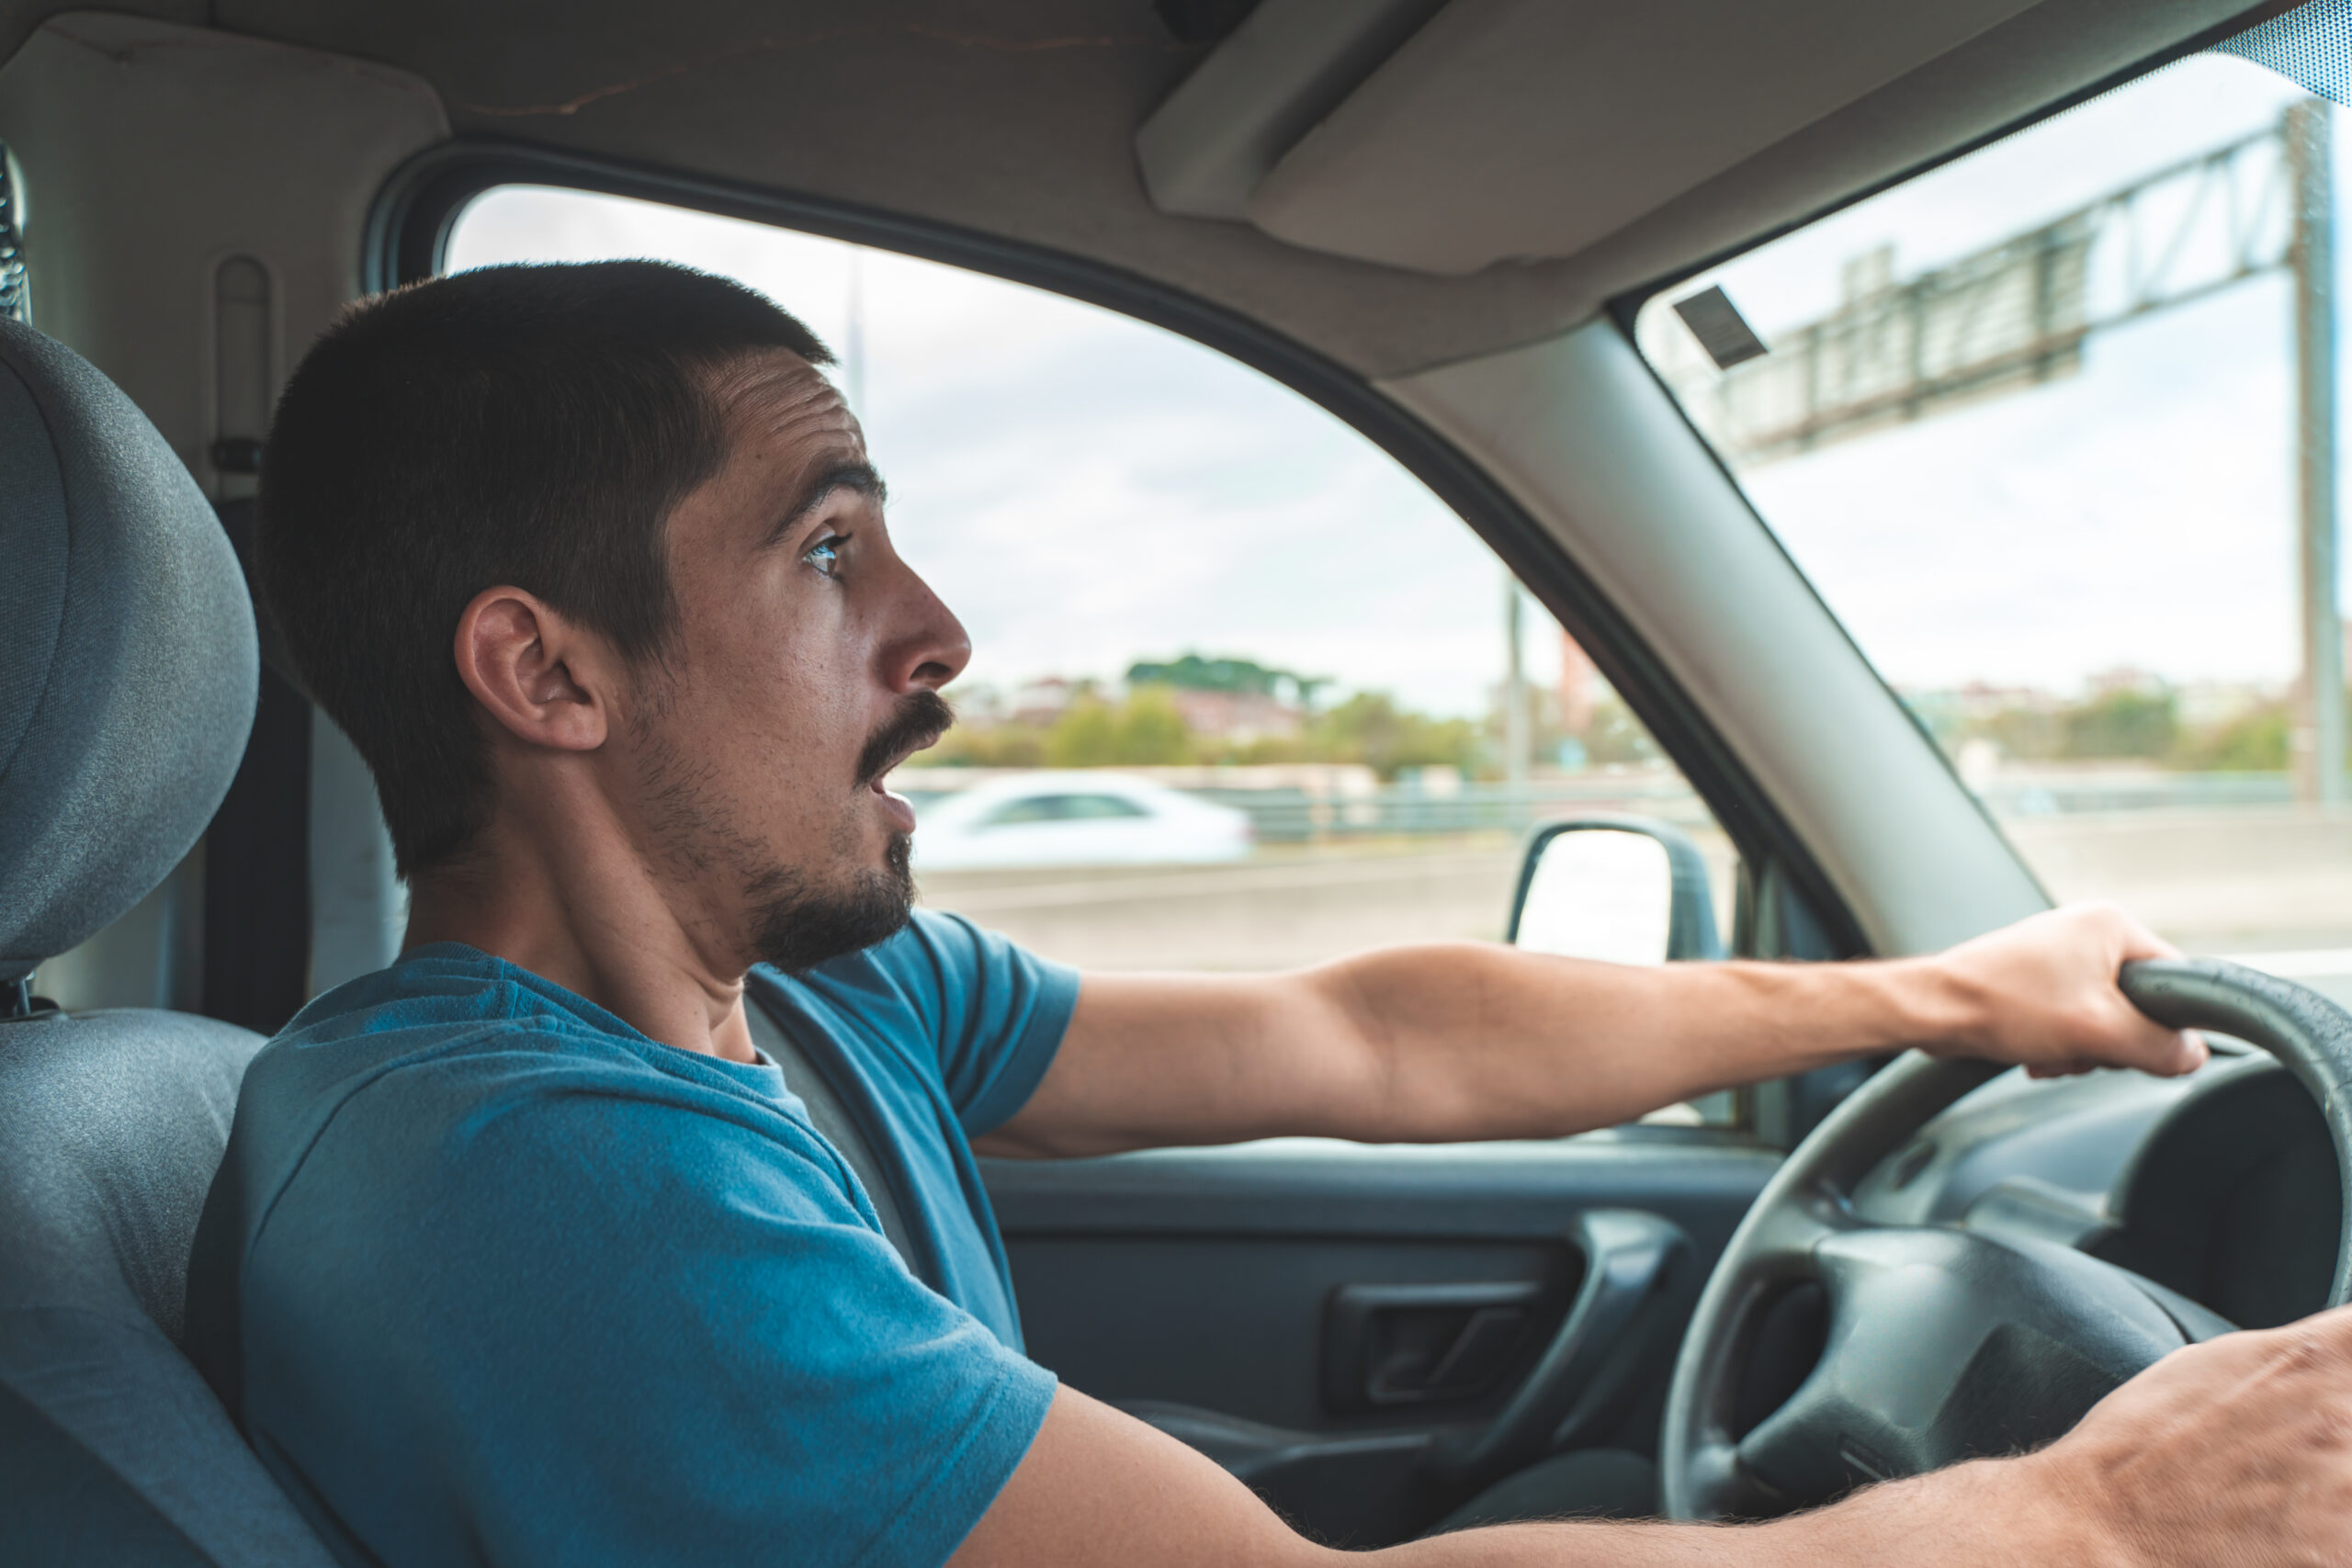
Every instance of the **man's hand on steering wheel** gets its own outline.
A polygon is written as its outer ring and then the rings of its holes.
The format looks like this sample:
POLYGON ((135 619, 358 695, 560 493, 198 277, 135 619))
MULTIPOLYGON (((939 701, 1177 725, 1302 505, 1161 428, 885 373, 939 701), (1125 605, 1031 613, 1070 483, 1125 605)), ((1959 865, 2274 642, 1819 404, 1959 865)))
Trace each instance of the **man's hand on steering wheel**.
POLYGON ((2033 1077, 2061 1077, 2104 1066, 2132 1068, 2164 1077, 2192 1071, 2207 1060, 2207 1048, 2196 1033, 2164 1028, 2135 1008, 2118 987, 2119 970, 2130 960, 2177 958, 2178 951, 2112 905, 2088 903, 2065 906, 1973 940, 1926 961, 1951 988, 1957 1018, 1967 1020, 1942 1040, 1925 1043, 1931 1055, 1972 1056, 2025 1067, 2033 1077))
POLYGON ((2132 1563, 2296 1563, 2344 1562, 2352 1517, 2352 1308, 2337 1308, 2281 1328, 2233 1334, 2179 1350, 2105 1398, 2074 1431, 2025 1461, 2078 1517, 2104 1524, 2114 1550, 2110 1560, 2132 1563))

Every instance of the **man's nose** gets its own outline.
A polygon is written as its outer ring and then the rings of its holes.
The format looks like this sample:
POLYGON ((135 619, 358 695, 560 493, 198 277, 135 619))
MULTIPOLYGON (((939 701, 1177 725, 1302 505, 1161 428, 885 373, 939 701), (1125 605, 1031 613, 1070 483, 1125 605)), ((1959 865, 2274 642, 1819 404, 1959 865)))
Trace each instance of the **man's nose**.
POLYGON ((968 665, 972 649, 968 634, 959 620, 921 578, 910 570, 906 572, 907 598, 904 609, 906 634, 896 639, 886 656, 884 676, 891 690, 904 692, 921 688, 937 690, 955 679, 968 665))

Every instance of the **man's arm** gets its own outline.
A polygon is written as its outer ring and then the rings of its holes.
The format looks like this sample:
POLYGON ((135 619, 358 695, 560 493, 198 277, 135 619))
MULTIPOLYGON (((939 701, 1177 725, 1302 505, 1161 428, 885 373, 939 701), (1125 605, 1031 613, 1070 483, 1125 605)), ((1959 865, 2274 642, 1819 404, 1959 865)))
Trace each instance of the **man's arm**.
POLYGON ((2054 1074, 2108 1064, 2177 1074, 2203 1061, 2202 1044, 2139 1015, 2115 986, 2123 961, 2174 955, 2170 947, 2112 908, 2086 905, 2051 912, 1929 958, 1857 964, 1685 964, 1640 968, 1530 953, 1491 944, 1449 943, 1388 948, 1305 970, 1272 976, 1088 975, 1060 1052, 1028 1105, 978 1145, 998 1156, 1063 1156, 1282 1134, 1322 1134, 1367 1141, 1426 1142, 1553 1136, 1619 1123, 1693 1095, 1907 1046, 1983 1056, 2054 1074))
POLYGON ((1946 1568, 2062 1563, 2086 1568, 2139 1562, 2102 1549, 2111 1526, 2088 1508, 2071 1517, 2064 1480, 2022 1462, 1976 1464, 1879 1488, 1838 1507, 1770 1526, 1731 1529, 1646 1523, 1525 1523, 1475 1529, 1370 1552, 1339 1551, 1299 1537, 1242 1483, 1204 1457, 1138 1420, 1066 1388, 1060 1391, 1026 1457, 948 1563, 953 1568, 1332 1568, 1351 1563, 1396 1568, 1946 1568))
POLYGON ((2236 1334, 2177 1352, 2109 1396, 2067 1437, 2032 1456, 1977 1462, 1869 1489, 1842 1504, 1764 1526, 1571 1523, 1501 1525, 1344 1556, 1298 1538, 1240 1483, 1172 1438, 1087 1397, 1063 1389, 1020 1466, 951 1560, 951 1568, 1338 1568, 1342 1562, 1413 1568, 1604 1565, 1616 1568, 2145 1568, 2232 1563, 2252 1568, 2352 1561, 2352 1307, 2278 1330, 2236 1334))

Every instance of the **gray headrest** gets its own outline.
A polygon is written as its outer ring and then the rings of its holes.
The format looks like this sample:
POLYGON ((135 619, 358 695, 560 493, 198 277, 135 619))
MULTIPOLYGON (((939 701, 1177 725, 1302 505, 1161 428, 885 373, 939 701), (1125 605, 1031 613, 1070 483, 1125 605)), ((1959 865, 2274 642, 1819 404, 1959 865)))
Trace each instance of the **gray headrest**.
POLYGON ((14 979, 111 922, 161 882, 203 831, 231 783, 246 742, 256 698, 257 658, 253 611, 232 551, 206 499, 159 433, 123 394, 80 357, 27 326, 0 317, 0 983, 14 979))

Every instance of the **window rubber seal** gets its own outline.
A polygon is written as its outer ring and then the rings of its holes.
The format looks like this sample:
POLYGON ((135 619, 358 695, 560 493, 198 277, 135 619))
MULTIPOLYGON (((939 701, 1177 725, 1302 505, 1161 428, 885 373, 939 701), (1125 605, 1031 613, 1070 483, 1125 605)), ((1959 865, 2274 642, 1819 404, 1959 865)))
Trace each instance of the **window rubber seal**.
POLYGON ((1259 371, 1319 406, 1385 452, 1451 508, 1575 638, 1706 805, 1749 866, 1776 863, 1814 909, 1840 957, 1870 955, 1860 927, 1799 836, 1714 726, 1673 679, 1661 660, 1558 542, 1483 468, 1359 374, 1316 350, 1227 308, 1121 267, 991 234, 829 197, 761 187, 494 138, 460 137, 421 152, 393 172, 369 209, 360 262, 364 290, 371 293, 440 275, 453 229, 469 202, 497 187, 526 184, 658 202, 906 254, 1015 282, 1098 306, 1185 336, 1259 371))

